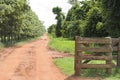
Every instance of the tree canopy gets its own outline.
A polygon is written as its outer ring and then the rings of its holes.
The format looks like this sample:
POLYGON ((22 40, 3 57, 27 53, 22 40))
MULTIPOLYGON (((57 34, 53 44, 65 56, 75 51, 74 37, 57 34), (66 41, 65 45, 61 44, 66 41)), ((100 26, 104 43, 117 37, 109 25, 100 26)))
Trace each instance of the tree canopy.
MULTIPOLYGON (((118 0, 84 0, 79 2, 78 0, 68 0, 69 3, 73 5, 72 6, 69 10, 66 16, 65 15, 65 19, 62 19, 62 25, 58 28, 60 32, 62 37, 71 38, 69 39, 74 39, 74 38, 76 35, 90 37, 105 37, 109 36, 114 37, 119 37, 120 35, 120 8, 119 4, 120 6, 120 1, 118 0)), ((57 23, 61 22, 59 21, 59 19, 57 23)), ((60 9, 59 11, 61 11, 60 9)))
POLYGON ((62 23, 64 19, 65 18, 63 12, 62 14, 62 9, 59 7, 54 7, 53 9, 53 13, 57 15, 56 18, 57 19, 56 30, 55 29, 56 35, 57 37, 61 37, 62 35, 61 31, 62 27, 62 23))
POLYGON ((39 20, 35 13, 33 12, 28 4, 29 3, 25 0, 1 0, 0 3, 0 40, 3 42, 14 41, 23 39, 27 38, 34 37, 42 35, 45 30, 44 26, 42 24, 39 20))

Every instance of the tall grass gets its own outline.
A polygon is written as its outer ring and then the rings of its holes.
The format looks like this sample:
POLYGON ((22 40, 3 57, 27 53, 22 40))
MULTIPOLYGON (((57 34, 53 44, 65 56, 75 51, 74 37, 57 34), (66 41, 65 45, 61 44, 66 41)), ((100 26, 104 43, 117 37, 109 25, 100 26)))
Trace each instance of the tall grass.
POLYGON ((74 54, 74 46, 75 44, 73 40, 69 40, 65 38, 51 38, 51 39, 48 45, 49 45, 50 48, 61 52, 74 54))

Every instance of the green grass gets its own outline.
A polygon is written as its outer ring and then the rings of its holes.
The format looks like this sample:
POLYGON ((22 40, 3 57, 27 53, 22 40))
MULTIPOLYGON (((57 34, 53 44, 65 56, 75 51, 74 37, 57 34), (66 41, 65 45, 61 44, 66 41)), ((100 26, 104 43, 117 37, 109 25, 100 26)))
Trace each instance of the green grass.
POLYGON ((35 38, 31 38, 19 41, 18 41, 14 44, 12 45, 15 46, 21 46, 27 43, 31 42, 40 38, 41 37, 37 37, 35 38))
POLYGON ((0 49, 4 48, 5 45, 4 44, 0 42, 0 49))
POLYGON ((73 74, 74 72, 74 62, 73 58, 61 58, 59 59, 54 59, 54 63, 59 67, 57 68, 61 68, 60 69, 64 74, 69 75, 73 74))
MULTIPOLYGON (((105 71, 107 70, 103 69, 83 69, 81 73, 81 77, 92 77, 90 78, 99 77, 97 76, 102 77, 103 80, 120 80, 120 67, 115 67, 117 68, 113 68, 113 71, 111 75, 106 74, 105 71)), ((67 75, 73 75, 74 73, 74 59, 72 58, 61 58, 59 59, 55 59, 54 62, 62 72, 63 73, 67 75)), ((106 62, 102 61, 94 61, 96 60, 92 61, 89 63, 96 64, 100 64, 100 63, 104 64, 106 62)))
POLYGON ((65 38, 51 38, 50 43, 49 41, 49 46, 50 48, 61 52, 74 54, 74 46, 75 44, 73 40, 69 40, 65 38))

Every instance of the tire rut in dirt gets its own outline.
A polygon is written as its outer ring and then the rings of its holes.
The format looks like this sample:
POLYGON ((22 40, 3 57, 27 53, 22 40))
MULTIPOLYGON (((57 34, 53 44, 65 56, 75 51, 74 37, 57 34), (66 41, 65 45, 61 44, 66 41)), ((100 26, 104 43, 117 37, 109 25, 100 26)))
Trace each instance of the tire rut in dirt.
POLYGON ((35 75, 36 69, 36 60, 35 56, 36 58, 36 53, 34 49, 36 47, 32 46, 30 47, 29 47, 25 54, 25 58, 23 58, 23 59, 17 67, 11 78, 8 80, 35 80, 35 77, 36 73, 35 75))
POLYGON ((12 52, 17 48, 13 47, 9 47, 9 48, 4 49, 1 51, 0 52, 0 61, 2 61, 6 59, 6 57, 10 55, 11 53, 12 55, 12 52))
POLYGON ((52 50, 49 50, 49 53, 53 59, 60 58, 70 57, 74 57, 74 55, 69 53, 64 53, 52 50))

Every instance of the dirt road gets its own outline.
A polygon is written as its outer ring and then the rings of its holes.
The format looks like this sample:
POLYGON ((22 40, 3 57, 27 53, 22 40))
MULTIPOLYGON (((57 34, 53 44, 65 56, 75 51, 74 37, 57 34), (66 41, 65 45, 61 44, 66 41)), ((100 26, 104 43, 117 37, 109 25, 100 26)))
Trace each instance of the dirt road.
POLYGON ((0 80, 64 80, 65 76, 62 74, 61 73, 52 62, 52 59, 50 55, 49 54, 48 47, 47 49, 48 38, 45 34, 41 39, 35 41, 27 44, 23 46, 15 48, 8 48, 4 50, 1 52, 0 53, 0 80))
MULTIPOLYGON (((102 80, 100 79, 89 79, 77 77, 71 76, 67 76, 67 77, 60 72, 58 68, 54 65, 52 61, 53 61, 51 54, 50 56, 51 51, 48 49, 47 45, 49 40, 47 36, 48 35, 44 35, 43 37, 37 40, 24 45, 20 47, 13 47, 7 48, 2 51, 0 51, 0 80, 102 80)), ((60 53, 57 52, 59 55, 60 53)), ((52 52, 55 53, 57 53, 56 52, 52 52)))

